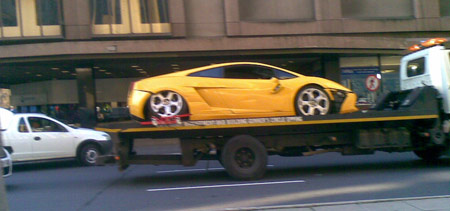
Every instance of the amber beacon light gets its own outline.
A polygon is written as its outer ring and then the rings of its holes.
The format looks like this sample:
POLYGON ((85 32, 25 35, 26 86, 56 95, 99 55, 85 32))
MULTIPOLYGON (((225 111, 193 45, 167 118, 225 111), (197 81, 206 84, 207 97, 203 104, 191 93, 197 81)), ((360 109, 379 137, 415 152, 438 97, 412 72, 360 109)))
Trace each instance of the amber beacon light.
POLYGON ((424 48, 431 47, 437 45, 439 45, 448 41, 447 39, 443 38, 432 38, 434 39, 430 39, 420 44, 417 44, 412 46, 407 49, 410 51, 415 51, 420 50, 424 48))

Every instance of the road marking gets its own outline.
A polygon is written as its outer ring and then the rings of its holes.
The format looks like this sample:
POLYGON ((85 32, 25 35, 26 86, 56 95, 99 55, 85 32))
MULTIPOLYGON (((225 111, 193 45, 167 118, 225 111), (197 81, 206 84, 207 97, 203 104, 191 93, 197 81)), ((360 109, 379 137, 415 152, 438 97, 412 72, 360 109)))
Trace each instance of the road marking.
POLYGON ((303 183, 306 181, 302 180, 295 180, 291 181, 285 181, 269 182, 253 183, 233 184, 216 185, 200 186, 181 187, 171 188, 150 189, 147 190, 147 192, 169 191, 180 190, 202 189, 216 188, 233 187, 253 186, 264 185, 286 184, 299 183, 303 183))
MULTIPOLYGON (((225 169, 221 167, 219 168, 215 168, 199 169, 191 169, 175 170, 171 170, 159 171, 155 172, 158 174, 167 173, 173 173, 184 172, 188 172, 205 171, 210 171, 223 170, 225 169)), ((274 167, 274 165, 267 165, 267 167, 274 167)))

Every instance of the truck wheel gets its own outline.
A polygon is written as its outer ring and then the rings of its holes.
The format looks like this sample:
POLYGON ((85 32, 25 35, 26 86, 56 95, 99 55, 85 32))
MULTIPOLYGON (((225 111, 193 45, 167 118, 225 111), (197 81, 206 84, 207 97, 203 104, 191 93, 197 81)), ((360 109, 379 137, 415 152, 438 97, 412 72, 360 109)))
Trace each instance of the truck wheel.
POLYGON ((99 155, 100 155, 100 151, 96 145, 92 144, 88 144, 84 146, 83 147, 78 156, 78 158, 81 164, 87 166, 94 166, 99 155))
POLYGON ((263 144, 256 139, 250 136, 246 135, 240 135, 232 138, 226 143, 221 156, 223 165, 230 176, 236 179, 242 180, 246 180, 257 179, 262 178, 266 170, 267 160, 267 153, 266 149, 263 144))
POLYGON ((428 148, 421 150, 414 150, 415 155, 426 161, 435 161, 439 159, 443 154, 445 150, 443 147, 430 147, 432 148, 428 148))

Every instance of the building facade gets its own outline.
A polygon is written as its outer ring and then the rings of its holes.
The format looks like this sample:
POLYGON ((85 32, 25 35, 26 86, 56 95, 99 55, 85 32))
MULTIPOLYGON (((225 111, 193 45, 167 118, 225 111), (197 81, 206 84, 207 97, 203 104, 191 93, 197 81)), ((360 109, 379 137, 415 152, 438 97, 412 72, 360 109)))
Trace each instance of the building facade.
POLYGON ((374 102, 376 96, 384 92, 398 89, 398 69, 400 56, 410 44, 434 37, 450 37, 450 0, 225 0, 0 0, 0 88, 11 89, 11 104, 21 111, 35 111, 49 113, 62 108, 84 107, 89 109, 121 107, 125 106, 127 88, 130 82, 138 79, 209 64, 232 61, 254 61, 272 64, 307 75, 321 76, 341 83, 353 89, 359 95, 361 104, 374 102), (366 80, 370 75, 376 75, 381 85, 375 89, 367 89, 366 80))

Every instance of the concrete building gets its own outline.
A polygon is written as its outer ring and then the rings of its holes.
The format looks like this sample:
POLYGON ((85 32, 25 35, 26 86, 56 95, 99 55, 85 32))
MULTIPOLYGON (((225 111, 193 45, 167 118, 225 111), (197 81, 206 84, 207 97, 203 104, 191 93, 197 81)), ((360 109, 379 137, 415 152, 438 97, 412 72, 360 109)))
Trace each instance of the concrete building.
POLYGON ((340 82, 350 87, 360 95, 361 103, 371 103, 382 92, 398 89, 398 69, 400 56, 411 43, 434 37, 450 37, 450 0, 0 0, 0 88, 11 88, 11 103, 20 111, 36 111, 51 113, 60 109, 72 110, 75 106, 89 109, 119 107, 124 107, 129 83, 140 78, 153 76, 207 64, 231 61, 256 61, 275 65, 307 75, 316 75, 340 82), (382 85, 375 90, 368 90, 364 84, 368 75, 377 75, 382 85))

